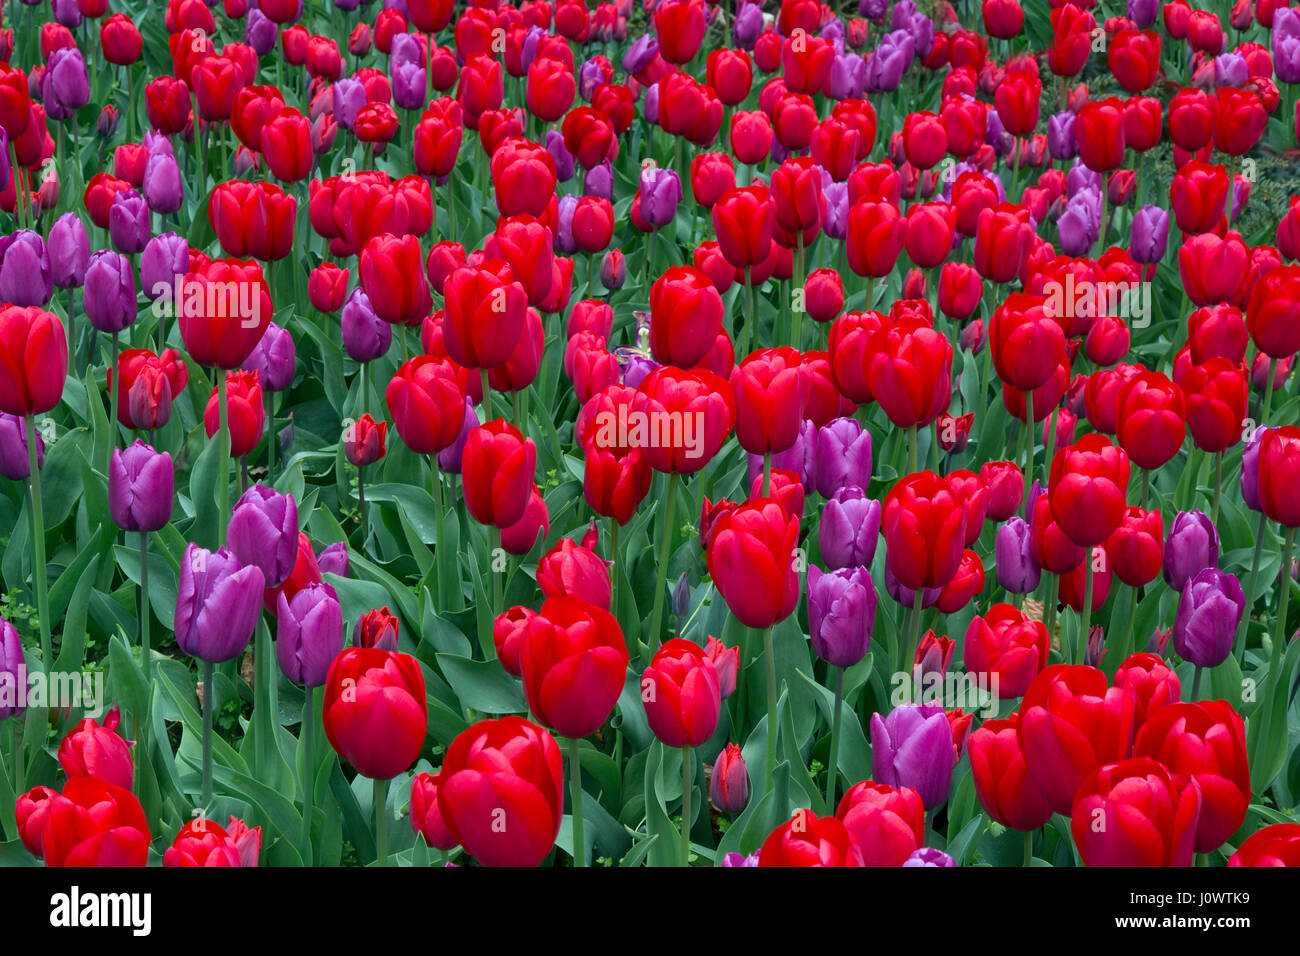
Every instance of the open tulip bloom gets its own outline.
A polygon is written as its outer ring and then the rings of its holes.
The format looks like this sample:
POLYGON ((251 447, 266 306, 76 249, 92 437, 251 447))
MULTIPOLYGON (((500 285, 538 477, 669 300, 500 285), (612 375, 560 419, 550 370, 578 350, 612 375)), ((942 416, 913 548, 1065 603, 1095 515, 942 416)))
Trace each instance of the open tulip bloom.
POLYGON ((1287 160, 1300 146, 1300 13, 1271 0, 1209 11, 1188 3, 993 0, 971 3, 657 0, 141 3, 26 0, 0 28, 0 542, 0 857, 49 865, 906 866, 1300 865, 1297 613, 1292 600, 1300 509, 1300 404, 1291 399, 1300 340, 1300 184, 1287 160), (72 674, 105 678, 115 702, 37 698, 72 674))

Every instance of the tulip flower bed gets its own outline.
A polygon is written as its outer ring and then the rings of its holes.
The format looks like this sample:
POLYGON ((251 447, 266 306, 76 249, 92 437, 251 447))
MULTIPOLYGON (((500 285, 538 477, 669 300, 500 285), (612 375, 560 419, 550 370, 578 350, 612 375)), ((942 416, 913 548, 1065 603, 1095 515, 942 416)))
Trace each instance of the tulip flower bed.
POLYGON ((1300 117, 1300 13, 1274 0, 1195 10, 1185 2, 889 2, 637 0, 387 0, 23 0, 3 6, 0 48, 0 864, 59 866, 1300 866, 1300 602, 1292 606, 1300 513, 1300 409, 1292 367, 1300 344, 1300 185, 1293 168, 1300 117))

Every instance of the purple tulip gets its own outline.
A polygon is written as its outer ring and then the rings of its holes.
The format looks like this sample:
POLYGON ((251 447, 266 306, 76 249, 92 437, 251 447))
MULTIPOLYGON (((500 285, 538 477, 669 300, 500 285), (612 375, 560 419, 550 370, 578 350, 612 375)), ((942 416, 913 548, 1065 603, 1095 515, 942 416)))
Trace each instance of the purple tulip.
POLYGON ((114 524, 127 532, 152 532, 163 528, 170 521, 174 499, 174 468, 171 456, 166 452, 159 452, 138 438, 134 443, 125 450, 114 448, 111 456, 108 487, 110 512, 114 524))
POLYGON ((369 362, 385 354, 389 349, 392 339, 392 327, 377 316, 367 296, 359 286, 352 291, 344 305, 341 316, 343 342, 348 355, 354 360, 360 362, 369 362))
POLYGON ((261 611, 265 580, 259 567, 242 565, 232 552, 224 548, 212 553, 191 542, 184 551, 180 569, 174 630, 178 646, 188 655, 210 663, 220 663, 237 657, 248 644, 261 611))
POLYGON ((828 500, 840 489, 849 486, 867 487, 870 482, 872 467, 872 447, 871 434, 852 418, 842 417, 831 421, 817 431, 813 467, 817 492, 828 500))
POLYGON ((1258 469, 1258 456, 1262 439, 1269 429, 1264 424, 1255 428, 1244 446, 1240 476, 1240 487, 1244 503, 1252 510, 1258 512, 1262 510, 1259 494, 1258 469))
POLYGON ((863 658, 869 649, 877 602, 877 597, 869 569, 865 567, 843 568, 827 573, 809 564, 807 575, 808 618, 813 651, 822 659, 835 666, 846 667, 854 665, 863 658))
POLYGON ((55 51, 51 55, 41 82, 42 96, 49 117, 59 121, 66 120, 89 101, 90 94, 89 79, 85 62, 80 50, 75 47, 66 47, 55 51))
POLYGON ((652 165, 642 169, 639 181, 640 213, 644 221, 657 229, 673 221, 682 198, 682 191, 680 179, 676 171, 652 165))
POLYGON ((276 654, 282 671, 291 682, 312 688, 324 685, 330 664, 343 648, 343 622, 340 604, 334 589, 326 583, 314 582, 299 591, 288 601, 283 591, 278 596, 276 654))
POLYGON ((1167 210, 1155 205, 1145 205, 1135 213, 1130 234, 1130 253, 1136 262, 1145 265, 1155 263, 1162 259, 1166 251, 1169 233, 1169 214, 1167 210))
POLYGON ((16 628, 7 620, 0 618, 0 721, 22 714, 25 710, 25 693, 27 686, 27 668, 20 637, 16 628), (8 700, 13 703, 3 703, 8 700))
POLYGON ((121 253, 134 254, 142 251, 151 235, 150 210, 144 198, 133 189, 116 192, 109 210, 109 233, 112 243, 121 253))
POLYGON ((947 853, 936 848, 928 847, 921 847, 916 850, 902 863, 902 867, 931 867, 950 868, 956 866, 955 860, 947 853))
POLYGON ((1041 570, 1032 557, 1030 524, 1019 516, 1013 516, 998 529, 995 541, 995 563, 998 582, 1007 591, 1018 594, 1028 594, 1037 588, 1041 577, 1041 570))
POLYGON ((296 357, 294 339, 289 331, 273 322, 268 325, 258 344, 243 365, 245 369, 258 372, 264 388, 272 392, 285 391, 292 384, 296 369, 296 357))
POLYGON ((83 305, 88 319, 95 328, 104 333, 119 333, 133 323, 138 313, 134 274, 129 256, 105 248, 91 255, 86 271, 83 293, 83 305))
POLYGON ((275 23, 254 7, 249 10, 245 24, 244 34, 245 42, 260 56, 264 56, 274 50, 278 36, 278 30, 275 23))
POLYGON ((574 177, 576 169, 576 161, 565 145, 563 135, 557 130, 552 130, 547 132, 544 145, 553 158, 556 166, 558 182, 567 182, 574 177))
POLYGON ((0 301, 20 306, 42 306, 49 301, 53 291, 52 264, 48 248, 38 232, 24 229, 0 239, 0 301))
POLYGON ((318 568, 322 574, 329 573, 345 578, 349 577, 350 565, 350 557, 346 542, 337 542, 324 548, 317 557, 318 568))
POLYGON ((1208 566, 1195 575, 1183 590, 1177 609, 1173 630, 1173 642, 1178 655, 1200 667, 1213 667, 1223 662, 1232 651, 1235 635, 1245 607, 1245 597, 1240 583, 1234 575, 1208 566))
POLYGON ((152 212, 163 214, 173 213, 180 209, 183 201, 184 189, 180 169, 176 159, 170 151, 164 152, 160 150, 151 154, 146 164, 143 176, 142 191, 146 202, 152 212))
POLYGON ((1207 515, 1199 511, 1185 511, 1177 514, 1170 526, 1165 543, 1163 557, 1163 578, 1174 590, 1182 591, 1190 580, 1203 569, 1216 567, 1219 554, 1219 537, 1216 528, 1207 515))
POLYGON ((900 705, 883 718, 876 712, 871 718, 872 780, 894 787, 911 787, 918 791, 926 811, 938 808, 948 797, 956 754, 949 724, 942 705, 906 703, 900 705))
POLYGON ((463 426, 456 440, 448 447, 437 453, 438 467, 443 473, 461 473, 463 452, 467 439, 471 431, 479 426, 480 422, 474 408, 473 399, 466 397, 466 411, 463 426))
MULTIPOLYGON (((0 412, 0 475, 15 481, 25 481, 30 475, 30 464, 26 430, 26 421, 22 417, 0 412)), ((43 467, 44 443, 39 430, 35 430, 38 469, 43 467)))
POLYGON ((881 506, 877 500, 868 498, 860 487, 840 488, 823 508, 818 531, 818 541, 823 561, 831 568, 870 566, 874 558, 880 532, 881 506))
POLYGON ((188 272, 189 250, 187 239, 175 233, 169 232, 150 238, 140 257, 141 288, 145 296, 152 300, 171 295, 174 291, 177 279, 188 272))
POLYGON ((258 484, 248 489, 236 504, 229 521, 227 539, 230 550, 241 562, 258 568, 268 587, 274 588, 282 584, 292 572, 298 557, 298 509, 292 495, 281 494, 266 486, 258 484))
POLYGON ((1063 161, 1073 159, 1077 154, 1077 144, 1074 133, 1076 114, 1066 110, 1054 114, 1048 118, 1047 129, 1047 141, 1049 152, 1053 159, 1063 161))

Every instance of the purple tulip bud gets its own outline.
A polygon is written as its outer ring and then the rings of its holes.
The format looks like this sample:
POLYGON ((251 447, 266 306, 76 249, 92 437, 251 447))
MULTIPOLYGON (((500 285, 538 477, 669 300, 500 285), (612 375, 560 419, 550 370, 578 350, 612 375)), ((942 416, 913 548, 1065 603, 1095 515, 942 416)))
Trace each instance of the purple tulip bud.
POLYGON ((741 750, 734 743, 729 743, 714 763, 710 777, 709 793, 711 802, 721 811, 731 814, 737 814, 743 811, 748 804, 750 797, 750 786, 747 769, 741 750))
POLYGON ((1196 574, 1184 588, 1178 604, 1173 630, 1173 642, 1178 655, 1200 667, 1213 667, 1223 662, 1232 651, 1235 635, 1245 607, 1245 597, 1240 583, 1235 576, 1208 566, 1196 574))
POLYGON ((349 296, 343 307, 341 317, 343 342, 348 355, 355 361, 366 362, 373 360, 388 352, 392 338, 392 327, 377 316, 367 296, 358 285, 349 296))
POLYGON ((626 260, 621 251, 616 249, 611 249, 606 252, 602 258, 600 273, 601 284, 607 291, 614 292, 622 288, 626 280, 626 260))
POLYGON ((1066 110, 1054 114, 1048 118, 1047 129, 1047 142, 1049 151, 1053 159, 1063 161, 1073 159, 1077 154, 1077 144, 1074 133, 1076 114, 1066 110))
POLYGON ((748 2, 743 2, 736 13, 733 34, 737 46, 747 50, 751 50, 764 28, 764 20, 761 7, 758 3, 748 2))
POLYGON ((870 566, 874 557, 880 532, 881 508, 879 501, 868 498, 860 487, 840 488, 823 508, 818 531, 818 541, 823 560, 830 568, 863 567, 870 566))
POLYGON ((317 556, 318 568, 322 574, 329 573, 345 578, 349 577, 350 565, 350 559, 347 542, 337 542, 324 548, 317 556))
POLYGON ((95 328, 106 333, 119 333, 133 323, 138 313, 134 276, 129 256, 105 248, 92 254, 86 270, 83 294, 83 304, 88 319, 95 328))
POLYGON ((1240 476, 1240 487, 1244 503, 1252 510, 1258 512, 1262 510, 1259 494, 1258 469, 1258 456, 1262 439, 1269 429, 1264 424, 1255 428, 1244 446, 1240 476))
POLYGON ((956 753, 949 724, 943 708, 937 704, 906 703, 898 706, 884 719, 879 713, 873 714, 871 722, 872 780, 895 787, 911 787, 917 790, 927 811, 939 807, 948 796, 956 753))
POLYGON ((114 246, 121 252, 128 254, 134 254, 142 251, 151 235, 150 212, 149 207, 144 198, 133 189, 116 192, 109 210, 109 235, 114 246))
POLYGON ((292 495, 281 494, 266 486, 258 484, 248 489, 236 504, 229 521, 227 539, 230 550, 241 562, 258 568, 268 587, 274 588, 282 584, 292 572, 298 558, 298 509, 292 495))
POLYGON ((42 306, 49 301, 53 291, 51 258, 45 242, 37 232, 24 229, 7 236, 0 238, 0 301, 20 306, 42 306))
POLYGON ((438 467, 442 472, 459 474, 461 472, 463 452, 468 436, 480 423, 475 411, 472 398, 467 397, 464 422, 460 432, 454 443, 437 454, 438 467))
POLYGON ((143 177, 142 190, 145 200, 152 212, 163 214, 173 213, 180 209, 183 201, 184 191, 180 168, 173 154, 159 151, 151 154, 146 164, 143 177))
POLYGON ((282 671, 291 682, 312 688, 324 685, 331 662, 343 650, 343 621, 340 603, 333 588, 326 583, 314 582, 295 593, 292 599, 287 600, 284 591, 278 595, 276 654, 282 671))
POLYGON ((42 81, 42 96, 48 115, 55 120, 66 120, 89 101, 90 92, 87 68, 80 50, 75 47, 67 47, 54 51, 50 56, 42 81))
POLYGON ((188 272, 189 248, 186 239, 178 234, 169 232, 151 238, 143 250, 140 260, 141 288, 147 298, 154 300, 173 294, 177 279, 188 272))
POLYGON ((111 457, 108 489, 111 518, 118 527, 129 532, 152 532, 162 528, 170 521, 174 499, 174 467, 170 454, 159 452, 138 438, 134 443, 125 450, 114 448, 111 457))
POLYGON ((1207 515, 1199 511, 1185 511, 1177 514, 1170 526, 1165 544, 1163 558, 1163 578, 1174 590, 1182 591, 1186 585, 1197 573, 1206 568, 1216 567, 1219 554, 1219 537, 1216 528, 1207 515))
POLYGON ((265 580, 260 569, 254 565, 243 566, 230 550, 224 548, 212 553, 192 543, 186 548, 181 561, 174 629, 176 640, 182 651, 205 662, 220 663, 237 657, 248 644, 261 611, 265 580))
POLYGON ((867 487, 870 482, 872 467, 872 443, 870 433, 851 417, 836 418, 817 431, 813 469, 817 492, 825 498, 832 498, 839 489, 849 486, 867 487))
POLYGON ((245 41, 259 56, 264 56, 274 50, 278 36, 278 30, 275 23, 268 18, 259 9, 253 8, 248 11, 244 33, 245 41))
POLYGON ((921 847, 911 853, 907 859, 902 863, 902 867, 930 867, 951 868, 956 866, 955 859, 945 852, 934 847, 921 847))
POLYGON ((258 372, 264 388, 272 392, 285 391, 292 384, 296 369, 296 355, 293 337, 288 330, 272 322, 268 326, 258 344, 243 365, 245 369, 258 372))
MULTIPOLYGON (((0 412, 0 475, 15 481, 25 481, 30 475, 30 464, 26 430, 26 421, 22 417, 0 412)), ((35 431, 38 470, 43 466, 44 443, 39 430, 35 431)))
POLYGON ((1041 577, 1041 570, 1032 557, 1030 524, 1019 516, 1013 516, 998 529, 995 541, 995 561, 998 583, 1010 593, 1027 594, 1036 589, 1041 577))
POLYGON ((656 228, 661 227, 673 221, 682 198, 681 180, 675 171, 656 166, 648 166, 642 169, 639 181, 640 214, 647 223, 656 228))
POLYGON ((574 177, 576 166, 576 161, 574 157, 565 146, 563 135, 557 130, 552 130, 547 132, 545 139, 545 147, 553 158, 556 166, 558 182, 567 182, 574 177))
POLYGON ((349 132, 353 132, 357 114, 367 103, 367 94, 364 84, 359 80, 352 78, 341 78, 332 85, 333 114, 338 125, 349 132))
POLYGON ((0 721, 20 715, 24 713, 28 678, 26 661, 19 634, 16 628, 7 620, 0 618, 0 721))
POLYGON ((1169 232, 1169 214, 1167 210, 1155 205, 1145 205, 1135 213, 1130 234, 1130 253, 1136 262, 1145 265, 1157 262, 1164 257, 1167 245, 1169 232))
POLYGON ((827 573, 809 564, 807 575, 807 592, 809 627, 813 650, 822 659, 835 666, 846 667, 854 665, 863 658, 869 649, 877 602, 875 587, 867 567, 843 568, 827 573))
POLYGON ((613 189, 613 183, 612 164, 606 160, 586 171, 584 176, 583 187, 584 195, 607 199, 612 199, 613 189))

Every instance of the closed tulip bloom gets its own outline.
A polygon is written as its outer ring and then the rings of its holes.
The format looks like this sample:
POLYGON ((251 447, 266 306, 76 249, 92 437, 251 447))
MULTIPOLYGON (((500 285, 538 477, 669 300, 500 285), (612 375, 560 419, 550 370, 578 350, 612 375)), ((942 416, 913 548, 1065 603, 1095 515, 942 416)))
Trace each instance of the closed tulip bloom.
MULTIPOLYGON (((914 852, 924 844, 925 811, 919 793, 911 787, 896 788, 882 782, 866 780, 853 785, 840 800, 835 817, 842 822, 862 855, 864 866, 900 866, 914 852)), ((951 756, 951 736, 947 745, 951 756)))
POLYGON ((523 516, 536 467, 536 449, 531 439, 524 439, 519 430, 503 419, 498 419, 473 430, 467 439, 462 460, 462 477, 466 505, 472 517, 481 524, 504 528, 513 524, 523 516))
POLYGON ((435 454, 450 446, 457 438, 463 425, 465 398, 451 363, 428 355, 420 355, 403 364, 386 388, 386 400, 392 421, 404 443, 418 454, 435 454))
POLYGON ((1213 667, 1223 662, 1231 652, 1237 628, 1244 611, 1245 599, 1241 584, 1235 576, 1212 567, 1207 567, 1196 573, 1183 589, 1175 617, 1173 638, 1175 648, 1179 655, 1200 667, 1213 667))
POLYGON ((746 626, 757 628, 769 627, 788 617, 797 605, 799 596, 799 577, 794 565, 793 551, 798 537, 799 518, 788 514, 783 506, 771 498, 755 498, 723 515, 713 530, 706 555, 709 572, 732 613, 746 626))
POLYGON ((1069 814, 1081 782, 1098 767, 1128 757, 1133 731, 1134 699, 1130 691, 1118 688, 1107 689, 1105 676, 1100 670, 1082 665, 1052 665, 1041 671, 1028 688, 1021 704, 1017 734, 1030 774, 1054 811, 1069 814))
POLYGON ((926 810, 934 810, 948 798, 955 755, 951 729, 943 709, 937 705, 902 704, 894 708, 886 718, 873 713, 871 724, 872 754, 872 777, 878 782, 897 788, 912 788, 919 794, 926 810))
POLYGON ((42 306, 49 301, 53 290, 51 253, 39 233, 29 230, 20 230, 9 236, 0 237, 0 300, 19 306, 42 306))
POLYGON ((642 699, 650 726, 655 735, 666 747, 698 747, 709 739, 716 728, 721 708, 721 696, 718 678, 713 665, 699 646, 680 637, 664 642, 641 677, 642 699))
POLYGON ((810 633, 814 651, 821 658, 834 666, 849 667, 861 660, 869 648, 876 607, 876 591, 867 567, 846 568, 825 573, 814 565, 808 567, 808 609, 810 633))
POLYGON ((230 519, 227 533, 228 547, 242 563, 259 567, 268 587, 275 587, 283 583, 293 570, 297 559, 298 541, 298 509, 292 495, 278 493, 271 488, 259 484, 251 487, 236 504, 230 519))
POLYGON ((1175 591, 1182 591, 1190 580, 1203 569, 1217 567, 1219 552, 1219 537, 1216 529, 1207 515, 1199 511, 1185 511, 1178 514, 1172 522, 1164 549, 1163 572, 1165 580, 1175 591))
POLYGON ((427 727, 425 682, 418 663, 409 655, 372 648, 347 648, 332 660, 327 673, 322 717, 326 735, 335 751, 361 774, 372 779, 391 779, 406 770, 417 758, 422 748, 427 727))
POLYGON ((49 808, 43 811, 43 825, 40 836, 39 852, 48 867, 142 867, 146 864, 151 837, 144 812, 138 800, 129 790, 97 777, 84 776, 71 778, 60 793, 48 797, 49 808))
POLYGON ((109 250, 100 250, 91 255, 85 274, 83 303, 87 316, 94 327, 102 332, 113 333, 121 332, 135 320, 137 313, 137 300, 133 270, 130 259, 125 255, 109 250))
POLYGON ((859 486, 847 486, 839 489, 824 505, 818 529, 818 545, 824 560, 831 569, 843 568, 869 567, 873 560, 879 536, 881 508, 878 501, 868 498, 859 486))
POLYGON ((1135 742, 1134 756, 1156 759, 1169 770, 1176 785, 1181 787, 1193 780, 1202 797, 1201 812, 1196 825, 1195 848, 1197 852, 1211 852, 1223 844, 1243 823, 1252 793, 1242 717, 1225 700, 1187 703, 1176 702, 1160 709, 1143 724, 1135 742))
POLYGON ((564 803, 562 757, 556 740, 538 726, 515 715, 478 722, 453 740, 444 756, 438 792, 439 807, 450 834, 480 863, 489 866, 536 866, 548 855, 558 834, 564 803))
POLYGON ((1203 799, 1197 786, 1178 787, 1164 765, 1146 757, 1137 757, 1099 767, 1082 782, 1072 809, 1071 832, 1082 859, 1087 866, 1190 866, 1193 860, 1194 844, 1203 799))
POLYGON ((577 544, 570 538, 563 538, 539 560, 535 577, 544 597, 574 597, 599 608, 610 610, 611 584, 609 571, 604 560, 591 548, 577 544))
POLYGON ((0 307, 0 364, 6 372, 0 379, 0 411, 17 416, 37 415, 54 408, 61 399, 68 366, 68 345, 63 325, 55 315, 35 307, 0 307))
POLYGON ((896 484, 884 501, 882 523, 887 550, 888 566, 901 584, 912 590, 941 587, 953 578, 960 565, 966 532, 966 514, 946 481, 933 473, 926 471, 905 477, 896 484))
POLYGON ((1036 589, 1041 577, 1041 570, 1034 559, 1031 545, 1032 537, 1031 526, 1023 519, 1015 515, 998 529, 995 541, 995 558, 998 583, 1010 593, 1027 594, 1036 589))
POLYGON ((750 784, 746 765, 739 747, 732 743, 728 743, 723 752, 719 754, 712 768, 709 786, 709 799, 716 808, 722 812, 735 815, 743 811, 750 801, 750 784))
POLYGON ((283 592, 278 598, 276 654, 282 671, 291 682, 310 688, 324 685, 331 662, 343 649, 343 630, 341 608, 333 587, 314 581, 288 599, 283 592))
POLYGON ((1056 454, 1051 465, 1048 491, 1052 518, 1072 542, 1081 547, 1088 547, 1104 542, 1119 524, 1125 507, 1124 501, 1129 475, 1129 459, 1123 450, 1111 444, 1103 435, 1089 434, 1056 454))
POLYGON ((178 645, 186 654, 214 664, 230 660, 242 653, 252 634, 260 611, 265 579, 260 569, 253 565, 245 566, 226 548, 211 553, 192 543, 186 548, 181 561, 175 622, 175 633, 178 645))
POLYGON ((115 706, 107 715, 102 726, 92 718, 86 717, 64 737, 57 754, 59 763, 69 780, 80 777, 93 777, 125 789, 132 784, 134 769, 128 742, 116 732, 120 716, 115 706))
POLYGON ((1023 696, 1033 679, 1046 664, 1049 650, 1047 630, 1041 622, 1027 619, 1021 611, 1009 604, 1000 603, 992 606, 986 614, 974 617, 966 632, 964 648, 964 665, 973 674, 995 675, 998 697, 1004 700, 1023 696))
POLYGON ((967 744, 976 794, 981 804, 994 820, 1011 829, 1028 832, 1038 829, 1049 820, 1053 812, 1029 772, 1019 741, 1017 730, 1019 715, 1014 711, 1008 719, 986 720, 969 738, 967 744))
POLYGON ((129 532, 147 532, 160 530, 170 520, 174 498, 174 469, 171 457, 167 452, 158 452, 138 439, 125 450, 113 448, 109 472, 109 502, 112 519, 119 528, 129 532))

